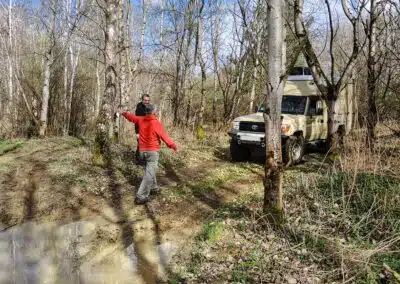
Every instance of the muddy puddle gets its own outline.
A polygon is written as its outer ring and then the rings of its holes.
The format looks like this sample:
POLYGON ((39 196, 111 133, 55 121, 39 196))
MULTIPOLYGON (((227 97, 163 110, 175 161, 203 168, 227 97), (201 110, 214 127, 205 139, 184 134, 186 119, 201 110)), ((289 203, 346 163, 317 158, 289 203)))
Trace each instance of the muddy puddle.
POLYGON ((33 222, 26 222, 19 226, 6 229, 0 226, 0 283, 139 283, 156 283, 156 281, 165 279, 165 269, 177 246, 171 242, 158 243, 151 220, 147 219, 132 223, 122 224, 111 224, 99 218, 65 224, 55 223, 38 224, 33 222))

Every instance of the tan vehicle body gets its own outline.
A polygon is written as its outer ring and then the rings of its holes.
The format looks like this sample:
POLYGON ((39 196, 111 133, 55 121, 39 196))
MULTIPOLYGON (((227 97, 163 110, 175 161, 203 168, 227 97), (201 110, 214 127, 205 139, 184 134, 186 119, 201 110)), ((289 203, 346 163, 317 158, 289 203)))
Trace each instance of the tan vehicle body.
MULTIPOLYGON (((289 137, 297 137, 301 136, 302 144, 319 141, 323 141, 327 139, 328 125, 328 110, 326 104, 323 99, 319 96, 319 92, 312 80, 295 80, 293 81, 287 81, 284 91, 284 96, 282 104, 282 133, 283 143, 289 137), (295 106, 298 100, 302 101, 302 107, 299 113, 290 113, 289 109, 284 110, 285 102, 294 101, 291 105, 295 106)), ((241 147, 251 148, 257 146, 264 147, 264 120, 262 111, 251 114, 234 118, 232 130, 229 132, 232 139, 231 143, 235 143, 241 147)), ((347 84, 342 90, 335 106, 335 114, 334 118, 335 126, 335 131, 339 130, 345 135, 353 128, 356 111, 354 84, 347 84)), ((233 152, 240 148, 234 147, 233 152)), ((231 154, 232 152, 232 144, 231 145, 231 154)))

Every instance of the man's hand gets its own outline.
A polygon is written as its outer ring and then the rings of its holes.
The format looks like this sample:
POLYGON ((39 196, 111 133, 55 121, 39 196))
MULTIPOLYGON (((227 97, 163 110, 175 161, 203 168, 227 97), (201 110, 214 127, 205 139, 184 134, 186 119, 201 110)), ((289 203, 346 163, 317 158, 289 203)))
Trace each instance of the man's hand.
POLYGON ((117 110, 120 114, 121 113, 127 111, 128 111, 128 106, 123 104, 119 104, 121 105, 118 105, 117 110))
POLYGON ((178 149, 176 144, 172 144, 174 145, 170 145, 172 146, 170 147, 173 151, 178 152, 178 149))

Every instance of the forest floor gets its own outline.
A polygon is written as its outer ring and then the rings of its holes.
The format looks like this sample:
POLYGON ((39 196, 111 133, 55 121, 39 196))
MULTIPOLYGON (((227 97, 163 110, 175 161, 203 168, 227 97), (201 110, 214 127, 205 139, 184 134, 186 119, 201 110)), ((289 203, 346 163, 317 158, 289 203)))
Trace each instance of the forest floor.
POLYGON ((163 186, 162 191, 146 206, 134 205, 134 192, 143 170, 134 164, 131 147, 117 145, 113 150, 113 166, 107 169, 93 165, 90 141, 83 139, 57 137, 0 143, 0 264, 0 283, 154 283, 159 282, 182 283, 335 283, 395 283, 394 272, 400 270, 400 139, 383 132, 374 153, 365 153, 363 145, 357 145, 357 137, 346 142, 348 151, 328 160, 322 152, 310 151, 304 158, 304 162, 286 170, 284 175, 285 203, 285 222, 278 228, 271 226, 262 213, 263 185, 263 166, 260 162, 232 163, 229 158, 227 139, 199 143, 178 138, 181 150, 178 154, 163 148, 160 156, 159 183, 163 186))

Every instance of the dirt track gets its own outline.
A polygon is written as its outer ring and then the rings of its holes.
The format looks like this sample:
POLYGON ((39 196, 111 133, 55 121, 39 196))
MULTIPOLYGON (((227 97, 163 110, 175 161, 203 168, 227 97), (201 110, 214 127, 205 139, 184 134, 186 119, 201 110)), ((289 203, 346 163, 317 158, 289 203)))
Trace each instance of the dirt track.
POLYGON ((134 189, 139 177, 129 173, 129 168, 123 168, 126 163, 117 165, 112 170, 92 167, 89 148, 82 145, 78 139, 55 139, 33 140, 26 143, 24 147, 0 157, 1 212, 0 237, 0 283, 91 283, 154 283, 158 280, 166 279, 167 264, 173 254, 185 245, 188 240, 199 232, 203 223, 222 204, 232 200, 260 180, 260 166, 256 169, 243 167, 244 176, 235 176, 232 181, 210 188, 205 188, 201 182, 216 171, 231 172, 232 164, 217 155, 193 160, 190 167, 173 168, 166 165, 159 178, 161 184, 168 186, 161 195, 157 197, 147 206, 135 206, 133 196, 134 189))

